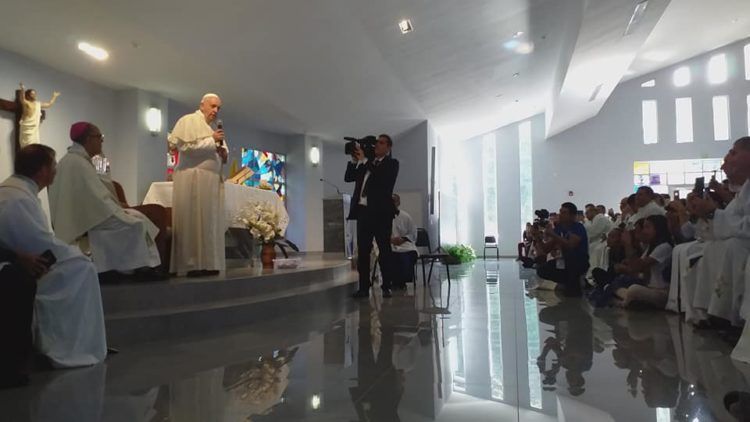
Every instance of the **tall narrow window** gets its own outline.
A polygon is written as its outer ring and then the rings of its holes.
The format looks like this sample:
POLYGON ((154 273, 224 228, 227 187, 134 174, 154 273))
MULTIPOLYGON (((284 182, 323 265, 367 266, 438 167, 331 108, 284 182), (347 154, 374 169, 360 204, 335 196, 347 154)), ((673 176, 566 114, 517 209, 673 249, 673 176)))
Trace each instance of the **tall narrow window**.
POLYGON ((646 100, 642 102, 642 116, 643 138, 644 144, 654 144, 658 142, 658 125, 657 100, 646 100))
POLYGON ((745 76, 746 80, 750 80, 750 44, 747 44, 744 48, 744 56, 745 76))
POLYGON ((691 82, 691 71, 689 67, 684 66, 675 70, 673 76, 673 82, 676 87, 683 87, 689 85, 691 82))
POLYGON ((534 218, 533 210, 533 180, 532 157, 532 146, 531 121, 525 121, 519 125, 519 153, 520 189, 521 223, 521 230, 524 230, 526 222, 532 222, 534 218))
POLYGON ((722 141, 729 140, 730 136, 730 121, 728 101, 728 96, 718 96, 713 98, 713 113, 714 135, 714 139, 717 141, 722 141))
POLYGON ((484 235, 497 236, 498 232, 497 203, 497 174, 496 137, 494 133, 485 134, 482 140, 483 158, 484 216, 484 235))
POLYGON ((711 84, 720 84, 726 82, 728 78, 728 73, 727 60, 726 55, 723 53, 711 57, 708 63, 708 79, 711 84))
POLYGON ((692 104, 692 98, 676 98, 676 139, 677 143, 682 143, 693 142, 693 127, 692 104))

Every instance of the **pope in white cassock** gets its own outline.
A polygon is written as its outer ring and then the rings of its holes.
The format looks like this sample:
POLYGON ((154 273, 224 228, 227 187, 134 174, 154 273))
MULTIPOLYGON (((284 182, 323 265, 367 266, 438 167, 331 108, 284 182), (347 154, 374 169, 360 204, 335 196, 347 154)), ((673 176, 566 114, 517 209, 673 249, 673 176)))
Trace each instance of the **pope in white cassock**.
POLYGON ((78 122, 71 126, 70 137, 73 142, 67 153, 59 162, 56 182, 49 189, 52 225, 57 237, 70 244, 79 243, 87 237, 93 261, 103 281, 119 278, 121 274, 134 272, 141 281, 157 280, 165 278, 156 269, 161 262, 155 240, 159 230, 146 216, 135 210, 123 208, 119 201, 101 179, 90 158, 102 153, 103 136, 98 126, 85 122, 78 122))
POLYGON ((214 94, 206 94, 202 99, 198 110, 179 119, 168 139, 170 147, 179 150, 179 161, 173 176, 173 236, 171 266, 171 272, 192 277, 214 275, 225 270, 225 242, 226 220, 224 214, 224 187, 222 177, 222 165, 226 163, 228 150, 224 138, 224 131, 220 128, 214 130, 210 124, 215 121, 222 104, 220 98, 214 94))
POLYGON ((51 231, 37 195, 39 191, 54 181, 56 168, 54 149, 37 144, 26 147, 17 153, 15 174, 0 184, 0 243, 3 247, 37 255, 50 251, 56 259, 48 273, 38 280, 34 314, 34 343, 39 352, 48 357, 55 367, 74 367, 97 364, 105 359, 107 351, 101 296, 96 270, 91 260, 83 255, 79 249, 57 239, 51 231))

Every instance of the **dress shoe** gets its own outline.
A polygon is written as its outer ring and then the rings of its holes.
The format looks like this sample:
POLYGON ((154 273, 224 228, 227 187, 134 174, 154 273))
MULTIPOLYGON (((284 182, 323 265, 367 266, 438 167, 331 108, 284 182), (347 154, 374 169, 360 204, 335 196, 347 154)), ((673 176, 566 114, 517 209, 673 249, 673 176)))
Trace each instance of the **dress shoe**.
POLYGON ((357 291, 351 296, 354 298, 360 299, 361 298, 369 298, 369 292, 365 291, 357 291))
POLYGON ((106 272, 98 273, 98 277, 100 284, 116 284, 122 282, 125 278, 124 274, 120 273, 116 271, 108 271, 106 272))
POLYGON ((389 289, 384 289, 383 288, 382 293, 383 298, 391 298, 392 296, 391 290, 389 289))

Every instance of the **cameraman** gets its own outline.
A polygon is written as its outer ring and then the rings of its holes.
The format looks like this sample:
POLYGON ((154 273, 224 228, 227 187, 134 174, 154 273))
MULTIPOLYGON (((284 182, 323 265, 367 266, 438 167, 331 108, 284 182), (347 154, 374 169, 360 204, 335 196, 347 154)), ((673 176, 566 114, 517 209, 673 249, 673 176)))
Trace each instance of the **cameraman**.
POLYGON ((548 224, 544 233, 548 239, 543 239, 541 234, 537 234, 535 243, 538 251, 542 256, 554 252, 559 256, 554 260, 548 261, 537 269, 537 275, 541 278, 549 280, 563 286, 565 294, 569 296, 581 296, 581 277, 586 274, 589 266, 588 239, 585 227, 576 221, 577 213, 577 207, 569 201, 561 205, 558 222, 554 227, 548 224))
POLYGON ((383 134, 376 139, 373 156, 368 158, 360 145, 356 143, 352 153, 352 161, 348 163, 345 178, 346 183, 356 182, 348 220, 357 220, 357 233, 359 289, 353 296, 357 298, 365 298, 369 296, 370 282, 370 256, 373 238, 378 243, 380 268, 383 275, 383 297, 391 297, 391 243, 392 224, 395 214, 395 208, 392 198, 393 190, 399 170, 399 162, 389 156, 393 143, 389 135, 383 134))

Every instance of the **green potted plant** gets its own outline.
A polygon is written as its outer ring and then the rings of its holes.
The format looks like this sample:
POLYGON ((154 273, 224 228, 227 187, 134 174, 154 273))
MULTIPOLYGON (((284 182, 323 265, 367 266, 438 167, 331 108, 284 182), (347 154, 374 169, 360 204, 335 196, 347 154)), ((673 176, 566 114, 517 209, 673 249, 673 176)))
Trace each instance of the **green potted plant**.
POLYGON ((447 245, 442 248, 448 256, 446 259, 446 264, 451 265, 455 265, 468 263, 473 261, 476 259, 476 255, 472 247, 468 245, 460 244, 455 245, 447 245))

